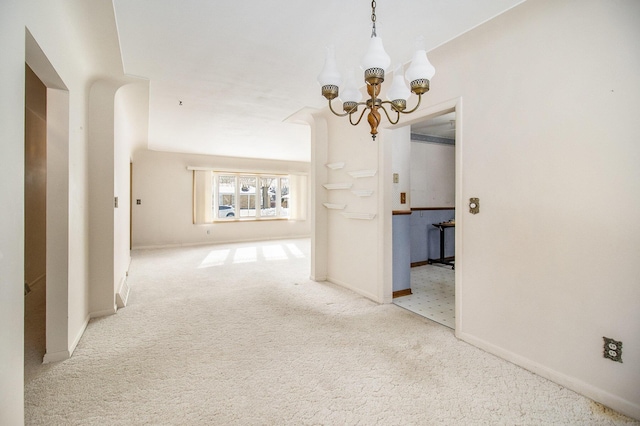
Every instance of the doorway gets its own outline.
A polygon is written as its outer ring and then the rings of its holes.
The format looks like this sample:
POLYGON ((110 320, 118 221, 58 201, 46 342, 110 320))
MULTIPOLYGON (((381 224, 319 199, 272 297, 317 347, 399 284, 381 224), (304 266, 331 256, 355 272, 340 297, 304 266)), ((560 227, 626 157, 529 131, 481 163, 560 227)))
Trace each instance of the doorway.
POLYGON ((395 304, 422 316, 453 329, 456 329, 456 303, 455 299, 456 281, 456 247, 455 243, 456 209, 457 156, 456 140, 457 116, 455 108, 449 108, 430 115, 411 123, 411 152, 410 177, 411 181, 410 196, 411 203, 410 236, 410 257, 411 261, 410 280, 411 293, 394 299, 395 304))
POLYGON ((47 215, 47 142, 46 138, 47 126, 46 112, 47 102, 47 88, 29 66, 25 64, 25 129, 24 146, 25 150, 24 179, 24 257, 25 316, 24 321, 25 344, 24 351, 25 363, 41 363, 46 350, 46 295, 47 215))
MULTIPOLYGON (((29 121, 37 124, 38 153, 36 166, 25 165, 25 249, 29 251, 26 232, 35 233, 39 243, 38 256, 39 274, 35 277, 43 277, 33 287, 29 293, 38 290, 43 298, 37 309, 44 324, 39 330, 41 342, 40 346, 45 345, 44 357, 39 358, 40 363, 58 361, 70 357, 68 332, 69 314, 68 310, 69 256, 69 94, 66 86, 28 29, 25 32, 25 64, 32 72, 31 77, 39 88, 37 106, 28 101, 24 103, 28 108, 38 113, 26 112, 25 125, 29 121), (26 206, 29 188, 34 186, 28 180, 34 177, 28 174, 34 172, 38 179, 37 192, 41 193, 38 198, 42 216, 38 220, 44 220, 45 228, 36 228, 28 222, 27 216, 34 207, 26 206)), ((25 252, 25 269, 34 254, 25 252)), ((25 160, 30 154, 26 151, 31 149, 25 140, 25 160)), ((25 82, 25 98, 28 91, 25 82)), ((29 132, 25 130, 25 139, 29 132)), ((25 285, 25 292, 29 291, 25 285)))

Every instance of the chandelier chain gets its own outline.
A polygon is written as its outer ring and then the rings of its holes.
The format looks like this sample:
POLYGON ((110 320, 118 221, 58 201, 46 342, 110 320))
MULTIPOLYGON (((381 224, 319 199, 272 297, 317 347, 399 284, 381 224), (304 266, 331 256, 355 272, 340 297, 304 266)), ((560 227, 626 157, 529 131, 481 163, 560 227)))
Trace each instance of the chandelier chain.
POLYGON ((371 20, 372 22, 372 33, 371 37, 377 37, 376 30, 376 15, 375 11, 376 5, 376 1, 374 0, 372 0, 371 4, 372 10, 371 20))

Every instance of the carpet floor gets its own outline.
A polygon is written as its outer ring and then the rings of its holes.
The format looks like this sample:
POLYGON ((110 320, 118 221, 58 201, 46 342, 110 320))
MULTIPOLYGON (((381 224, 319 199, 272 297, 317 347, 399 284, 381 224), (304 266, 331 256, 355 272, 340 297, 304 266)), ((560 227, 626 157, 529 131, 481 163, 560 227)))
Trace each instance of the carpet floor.
MULTIPOLYGON (((132 289, 128 305, 111 316, 92 320, 70 360, 43 365, 38 350, 38 330, 26 331, 36 337, 25 339, 25 424, 30 425, 509 425, 612 425, 639 424, 571 391, 456 339, 452 330, 392 304, 380 305, 338 286, 309 281, 309 239, 133 251, 128 281, 132 289)), ((32 299, 28 309, 39 305, 32 299)))

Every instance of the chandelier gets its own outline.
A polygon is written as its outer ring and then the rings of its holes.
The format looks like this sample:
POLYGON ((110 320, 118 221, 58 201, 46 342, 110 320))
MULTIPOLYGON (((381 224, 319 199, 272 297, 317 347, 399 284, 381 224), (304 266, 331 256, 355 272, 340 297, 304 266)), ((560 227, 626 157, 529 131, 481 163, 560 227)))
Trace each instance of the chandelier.
POLYGON ((322 94, 328 101, 331 112, 336 115, 342 117, 348 116, 351 125, 358 125, 367 111, 369 111, 367 119, 371 129, 371 134, 374 141, 378 132, 377 129, 381 119, 380 109, 382 110, 391 124, 397 124, 401 114, 409 114, 415 111, 419 107, 422 95, 428 91, 430 80, 435 73, 435 69, 428 60, 425 50, 422 46, 418 47, 404 76, 401 72, 402 65, 396 66, 392 83, 387 93, 388 100, 384 101, 378 98, 385 75, 385 71, 389 66, 391 61, 384 49, 381 38, 376 35, 376 0, 371 2, 372 13, 371 15, 372 31, 368 49, 362 60, 362 67, 369 97, 365 102, 361 102, 362 94, 351 77, 348 81, 343 91, 339 93, 339 87, 342 82, 337 67, 333 48, 327 48, 327 52, 324 67, 317 80, 322 87, 322 94), (407 100, 411 93, 418 95, 418 102, 412 110, 406 110, 407 100), (338 113, 333 109, 332 100, 339 96, 343 103, 343 113, 338 113), (365 107, 354 123, 354 117, 358 116, 358 109, 361 105, 365 107), (392 114, 385 108, 385 104, 389 105, 392 114), (410 90, 406 84, 405 79, 410 82, 410 90), (395 111, 395 118, 391 117, 395 111))

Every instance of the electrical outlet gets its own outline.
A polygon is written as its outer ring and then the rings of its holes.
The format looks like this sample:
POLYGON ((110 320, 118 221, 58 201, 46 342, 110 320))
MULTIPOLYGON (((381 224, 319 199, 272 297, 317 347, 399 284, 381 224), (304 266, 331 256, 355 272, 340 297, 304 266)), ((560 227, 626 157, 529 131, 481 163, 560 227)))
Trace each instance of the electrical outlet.
POLYGON ((406 193, 402 192, 400 194, 400 203, 402 204, 406 204, 406 193))
POLYGON ((622 363, 622 342, 603 336, 604 344, 604 349, 603 354, 604 358, 607 358, 613 361, 622 363))

